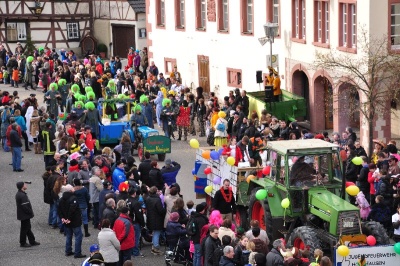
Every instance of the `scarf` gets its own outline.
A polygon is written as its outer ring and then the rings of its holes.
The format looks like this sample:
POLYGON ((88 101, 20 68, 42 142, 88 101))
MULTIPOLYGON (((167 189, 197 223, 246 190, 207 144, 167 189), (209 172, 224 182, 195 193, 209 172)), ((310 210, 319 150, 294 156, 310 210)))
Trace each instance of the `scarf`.
POLYGON ((224 190, 222 186, 220 189, 222 195, 224 199, 227 203, 231 202, 233 194, 232 192, 232 188, 230 186, 228 189, 228 195, 226 195, 224 190))

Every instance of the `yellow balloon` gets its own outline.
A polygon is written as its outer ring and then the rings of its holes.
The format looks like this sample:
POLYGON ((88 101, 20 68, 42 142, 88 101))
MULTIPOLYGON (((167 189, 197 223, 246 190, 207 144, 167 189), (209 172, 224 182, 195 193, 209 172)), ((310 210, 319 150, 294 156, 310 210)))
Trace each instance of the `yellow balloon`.
POLYGON ((348 247, 344 245, 340 245, 342 246, 339 246, 337 250, 338 254, 342 256, 343 257, 345 257, 349 255, 350 251, 348 247))
POLYGON ((290 200, 287 198, 286 198, 282 200, 281 203, 282 208, 287 209, 290 205, 290 200))
POLYGON ((227 158, 227 163, 232 166, 235 164, 235 158, 230 156, 230 157, 227 158))
POLYGON ((360 190, 357 186, 353 185, 351 186, 350 186, 346 188, 346 192, 351 196, 357 196, 357 195, 360 191, 360 190))
POLYGON ((199 144, 198 140, 196 139, 191 139, 190 142, 190 146, 195 149, 198 149, 200 145, 199 144))
POLYGON ((211 193, 213 189, 213 187, 211 186, 206 186, 204 190, 206 193, 211 193))

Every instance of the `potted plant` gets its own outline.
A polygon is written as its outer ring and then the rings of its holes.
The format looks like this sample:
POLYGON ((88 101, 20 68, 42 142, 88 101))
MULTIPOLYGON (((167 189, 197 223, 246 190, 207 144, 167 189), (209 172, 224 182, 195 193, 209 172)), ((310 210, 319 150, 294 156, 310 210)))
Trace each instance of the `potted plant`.
POLYGON ((104 44, 102 43, 97 46, 97 51, 99 54, 101 58, 106 58, 107 54, 107 50, 108 50, 107 46, 104 44))

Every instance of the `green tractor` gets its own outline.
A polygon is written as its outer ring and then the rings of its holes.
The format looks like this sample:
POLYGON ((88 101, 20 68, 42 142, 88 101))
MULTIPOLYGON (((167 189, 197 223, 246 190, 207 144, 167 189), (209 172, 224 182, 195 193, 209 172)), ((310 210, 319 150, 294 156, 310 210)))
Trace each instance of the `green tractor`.
POLYGON ((274 141, 268 142, 266 149, 268 161, 270 168, 269 174, 263 178, 252 179, 250 183, 238 184, 239 190, 237 194, 238 210, 236 218, 242 225, 246 225, 245 218, 246 210, 248 210, 248 220, 259 220, 262 229, 266 230, 271 241, 280 238, 284 238, 288 246, 293 246, 303 250, 307 246, 313 255, 314 249, 319 248, 332 255, 335 247, 339 244, 346 244, 352 246, 366 245, 366 237, 371 234, 377 239, 377 245, 389 244, 389 238, 384 228, 380 223, 369 221, 362 221, 360 217, 360 211, 346 199, 345 182, 340 179, 342 166, 337 145, 316 139, 302 140, 274 141), (261 201, 256 198, 256 192, 260 189, 267 189, 267 197, 261 201), (286 198, 290 199, 290 206, 286 209, 282 208, 281 201, 286 198))

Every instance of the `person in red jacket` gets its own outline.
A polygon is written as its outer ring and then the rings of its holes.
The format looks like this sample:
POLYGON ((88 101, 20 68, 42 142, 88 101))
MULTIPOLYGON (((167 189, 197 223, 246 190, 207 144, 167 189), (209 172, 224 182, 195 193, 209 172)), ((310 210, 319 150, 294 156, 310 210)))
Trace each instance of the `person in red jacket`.
POLYGON ((119 241, 121 246, 119 253, 119 261, 121 265, 126 261, 131 259, 132 250, 135 246, 134 238, 135 240, 134 230, 131 219, 129 216, 129 207, 122 207, 120 210, 120 215, 117 219, 114 224, 113 231, 115 232, 116 236, 119 241))
POLYGON ((80 137, 80 139, 81 139, 85 140, 85 144, 90 151, 92 156, 93 156, 94 152, 94 149, 96 140, 94 139, 93 138, 91 132, 91 126, 85 126, 83 135, 82 133, 80 137))
POLYGON ((374 185, 375 180, 375 176, 373 175, 376 169, 376 165, 374 163, 370 163, 368 166, 369 170, 368 177, 368 182, 370 185, 370 191, 369 189, 370 194, 370 198, 368 199, 371 205, 374 204, 375 204, 375 193, 376 193, 374 185))
POLYGON ((224 147, 224 151, 223 151, 222 155, 225 155, 230 156, 235 158, 235 166, 238 166, 238 162, 242 161, 243 157, 243 155, 240 148, 236 145, 237 143, 236 138, 231 138, 228 146, 224 147))

